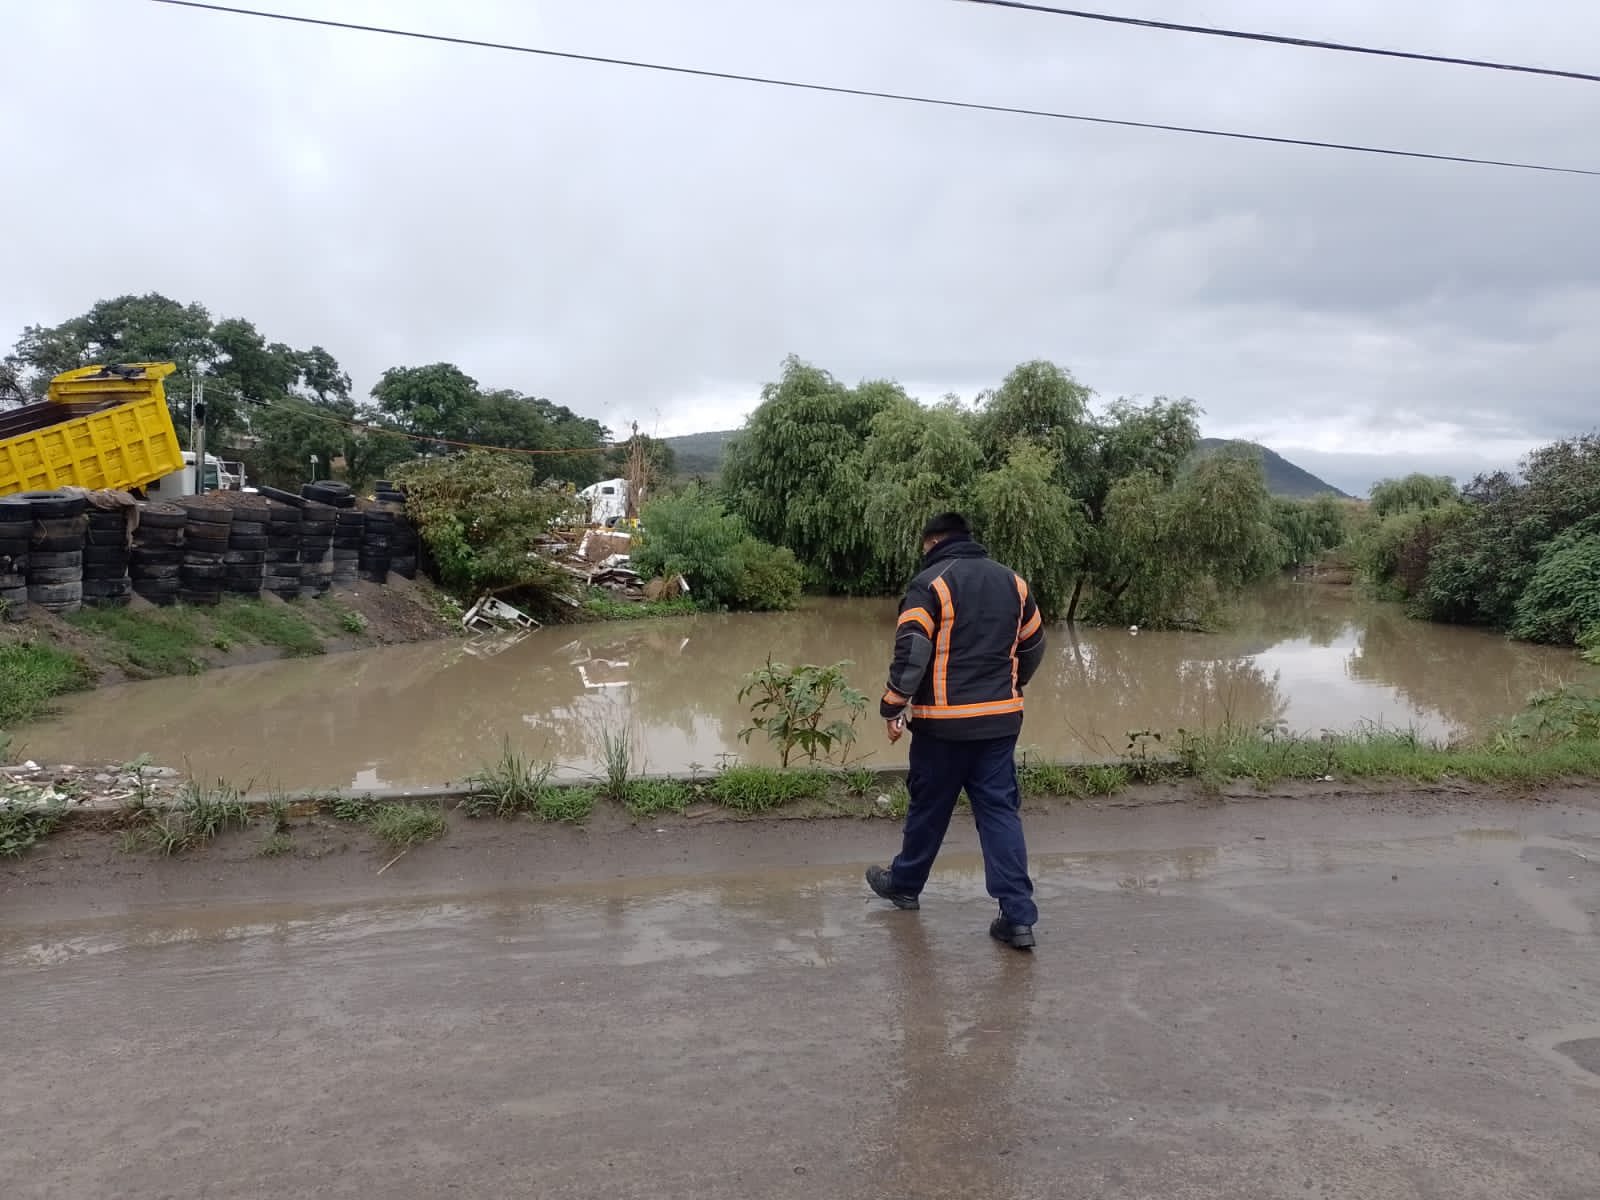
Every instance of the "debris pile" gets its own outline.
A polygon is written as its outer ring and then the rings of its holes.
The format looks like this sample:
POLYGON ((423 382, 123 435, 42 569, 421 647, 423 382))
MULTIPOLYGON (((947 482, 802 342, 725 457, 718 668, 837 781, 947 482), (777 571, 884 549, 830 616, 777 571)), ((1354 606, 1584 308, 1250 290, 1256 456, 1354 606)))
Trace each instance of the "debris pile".
POLYGON ((551 530, 538 538, 532 552, 587 587, 604 590, 618 600, 637 602, 687 594, 690 586, 682 578, 647 580, 631 567, 632 536, 629 532, 592 528, 551 530))
POLYGON ((112 810, 131 804, 158 806, 170 803, 185 783, 181 772, 173 768, 155 766, 140 762, 109 766, 40 765, 32 760, 16 765, 0 766, 0 808, 112 810))

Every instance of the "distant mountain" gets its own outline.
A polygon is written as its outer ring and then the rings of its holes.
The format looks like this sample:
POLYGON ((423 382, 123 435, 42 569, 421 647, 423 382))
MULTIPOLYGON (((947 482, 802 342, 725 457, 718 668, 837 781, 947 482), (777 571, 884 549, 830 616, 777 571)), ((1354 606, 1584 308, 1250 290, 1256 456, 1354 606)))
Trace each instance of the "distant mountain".
POLYGON ((1197 452, 1202 455, 1213 454, 1227 447, 1240 447, 1258 453, 1261 458, 1269 490, 1273 495, 1291 498, 1308 498, 1325 494, 1341 498, 1350 498, 1347 494, 1267 448, 1252 442, 1210 438, 1202 438, 1197 452))
MULTIPOLYGON (((1346 494, 1271 450, 1254 443, 1208 438, 1200 440, 1198 454, 1212 454, 1227 446, 1247 447, 1261 456, 1269 490, 1275 495, 1294 498, 1305 498, 1323 494, 1346 498, 1346 494)), ((738 431, 716 431, 662 439, 674 452, 677 472, 681 476, 714 476, 719 474, 728 443, 738 431)))
POLYGON ((738 431, 715 431, 661 439, 674 451, 676 472, 682 477, 716 476, 720 471, 728 443, 738 431))

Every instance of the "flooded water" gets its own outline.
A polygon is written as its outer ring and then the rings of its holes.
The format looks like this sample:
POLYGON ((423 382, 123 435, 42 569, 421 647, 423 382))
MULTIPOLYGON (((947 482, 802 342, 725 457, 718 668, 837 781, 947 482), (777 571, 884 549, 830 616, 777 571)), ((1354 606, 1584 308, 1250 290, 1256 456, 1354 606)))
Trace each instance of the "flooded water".
MULTIPOLYGON (((774 761, 765 745, 739 741, 746 714, 737 696, 742 677, 770 656, 786 662, 853 660, 854 683, 874 699, 884 683, 895 609, 892 601, 827 600, 784 615, 739 614, 543 630, 494 654, 455 640, 276 663, 110 688, 69 699, 59 719, 21 732, 24 753, 50 762, 125 761, 144 753, 206 776, 287 788, 405 786, 460 780, 494 757, 504 742, 579 774, 595 769, 605 729, 628 731, 639 771, 711 770, 732 755, 747 761, 774 761)), ((1249 599, 1234 630, 1217 634, 1131 632, 1124 629, 1054 630, 1046 663, 1029 690, 1024 745, 1052 758, 1101 759, 1124 753, 1131 732, 1279 721, 1298 731, 1349 730, 1370 722, 1445 737, 1480 729, 1519 708, 1529 692, 1565 681, 1600 682, 1571 652, 1516 644, 1489 633, 1410 621, 1397 608, 1364 602, 1347 589, 1284 582, 1249 599)), ((884 746, 873 706, 861 723, 861 751, 875 763, 903 763, 905 751, 884 746)))

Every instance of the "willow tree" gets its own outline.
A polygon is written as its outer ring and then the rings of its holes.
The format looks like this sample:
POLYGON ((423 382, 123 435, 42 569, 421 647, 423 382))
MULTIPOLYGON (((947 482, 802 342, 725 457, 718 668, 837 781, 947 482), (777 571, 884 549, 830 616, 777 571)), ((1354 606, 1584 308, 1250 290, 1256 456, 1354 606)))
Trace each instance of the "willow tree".
POLYGON ((1260 460, 1243 455, 1221 454, 1204 458, 1181 472, 1169 485, 1149 469, 1139 471, 1114 483, 1106 503, 1104 530, 1107 559, 1091 599, 1092 611, 1102 619, 1150 624, 1202 621, 1221 599, 1278 568, 1282 543, 1273 525, 1273 507, 1260 460))
POLYGON ((894 587, 915 575, 921 560, 920 531, 929 516, 937 512, 968 509, 982 459, 969 416, 949 402, 929 409, 902 396, 893 400, 873 418, 863 453, 864 508, 867 530, 880 574, 894 587))
POLYGON ((836 591, 868 594, 890 590, 904 580, 890 579, 879 561, 866 513, 869 488, 863 452, 876 416, 894 404, 911 403, 897 383, 870 382, 851 389, 822 370, 790 356, 778 381, 763 388, 762 401, 730 448, 722 480, 730 505, 757 537, 792 550, 814 583, 836 591))
POLYGON ((980 476, 972 489, 977 532, 993 556, 1026 578, 1045 620, 1056 621, 1065 615, 1079 570, 1088 526, 1082 507, 1055 482, 1060 462, 1053 452, 1019 436, 1002 465, 980 476))

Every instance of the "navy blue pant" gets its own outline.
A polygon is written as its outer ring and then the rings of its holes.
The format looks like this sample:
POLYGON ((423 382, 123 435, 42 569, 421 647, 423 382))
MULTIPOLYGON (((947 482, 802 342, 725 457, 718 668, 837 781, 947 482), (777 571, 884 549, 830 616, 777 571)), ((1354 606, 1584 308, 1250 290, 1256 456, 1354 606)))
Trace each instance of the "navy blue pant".
POLYGON ((910 748, 909 802, 901 852, 891 864, 891 888, 914 895, 921 893, 945 837, 959 795, 965 787, 973 810, 985 864, 987 891, 998 901, 1002 914, 1014 924, 1032 925, 1038 920, 1020 816, 1020 793, 1014 759, 1017 737, 968 741, 946 740, 914 731, 910 748))

